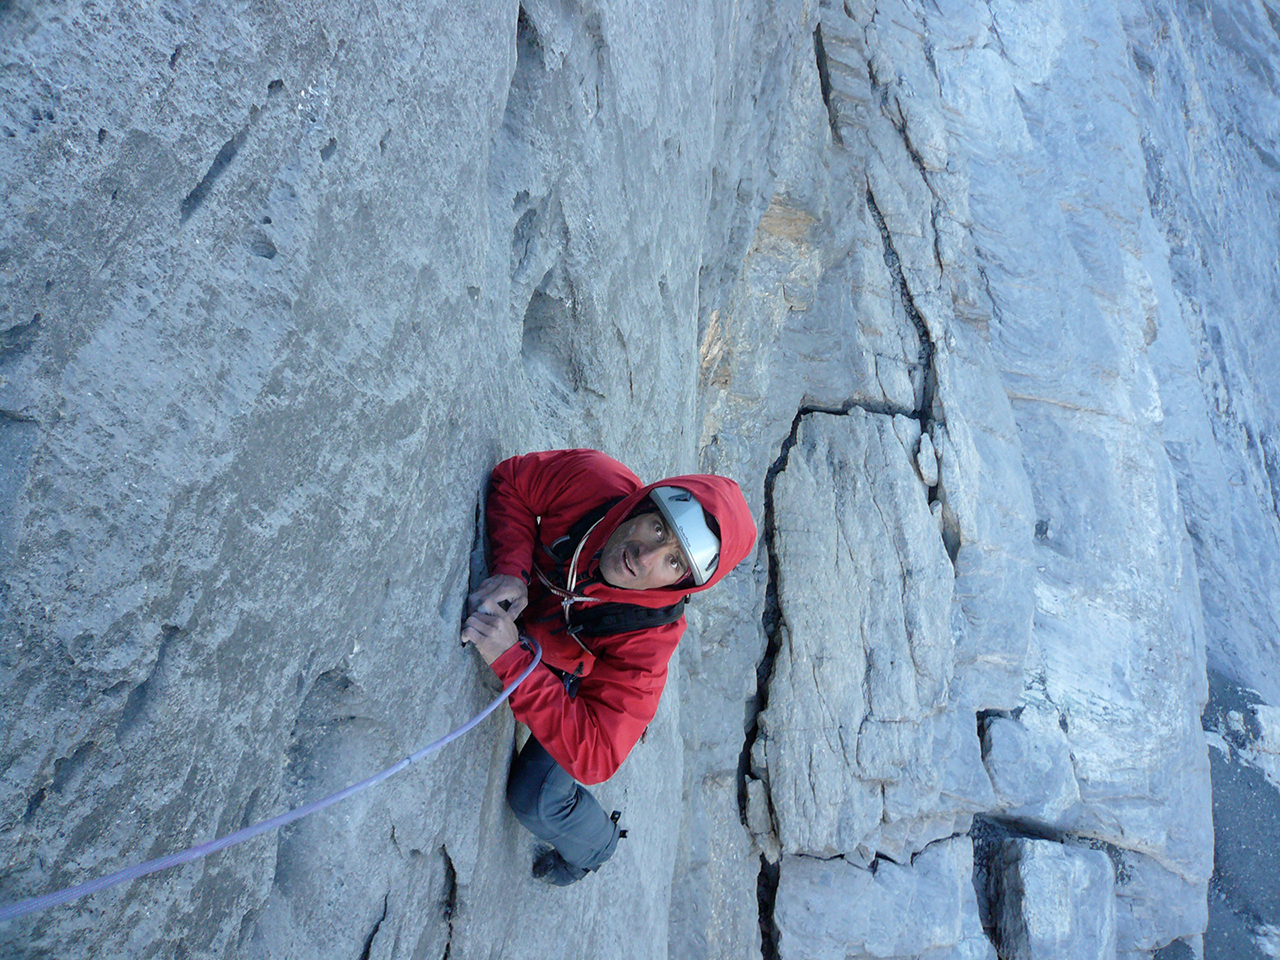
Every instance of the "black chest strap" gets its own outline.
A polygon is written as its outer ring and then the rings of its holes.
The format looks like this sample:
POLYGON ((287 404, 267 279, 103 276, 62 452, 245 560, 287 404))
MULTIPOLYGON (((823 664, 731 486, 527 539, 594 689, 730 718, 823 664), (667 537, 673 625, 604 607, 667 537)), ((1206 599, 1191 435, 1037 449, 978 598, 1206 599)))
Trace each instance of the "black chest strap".
POLYGON ((544 548, 555 560, 562 580, 564 567, 569 561, 577 545, 598 522, 616 505, 624 498, 619 496, 608 500, 584 514, 570 529, 568 533, 544 548))
POLYGON ((606 602, 576 606, 571 611, 570 631, 579 636, 598 637, 664 626, 680 619, 689 600, 687 596, 671 605, 657 608, 617 602, 606 602))

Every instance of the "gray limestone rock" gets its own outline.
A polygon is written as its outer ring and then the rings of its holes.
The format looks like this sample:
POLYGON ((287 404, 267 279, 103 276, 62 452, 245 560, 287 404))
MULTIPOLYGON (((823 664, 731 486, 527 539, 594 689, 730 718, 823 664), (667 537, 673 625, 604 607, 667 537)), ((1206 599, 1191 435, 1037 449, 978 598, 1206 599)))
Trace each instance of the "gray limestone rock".
POLYGON ((1067 826, 1078 812, 1080 793, 1074 774, 1069 742, 1059 726, 1056 714, 1046 721, 1042 713, 1024 709, 1021 715, 1023 722, 997 716, 986 720, 982 733, 982 760, 991 780, 998 804, 1004 816, 1051 826, 1061 829, 1067 826))
POLYGON ((950 566, 910 457, 894 430, 894 419, 853 411, 845 417, 805 417, 775 490, 774 511, 779 572, 778 598, 783 642, 775 662, 768 707, 760 719, 769 787, 783 851, 824 856, 850 852, 873 838, 884 816, 883 783, 924 783, 935 798, 938 790, 932 759, 933 725, 933 705, 944 700, 950 667, 950 566))
POLYGON ((997 882, 996 939, 1001 957, 1016 960, 1113 960, 1116 956, 1116 915, 1113 868, 1104 851, 1069 847, 1047 841, 1014 838, 1001 844, 997 882))
MULTIPOLYGON (((373 771, 476 712, 492 678, 455 640, 485 473, 502 456, 528 449, 590 444, 617 455, 645 478, 701 468, 738 478, 763 532, 757 557, 694 605, 658 718, 601 799, 624 811, 631 837, 605 872, 555 893, 528 878, 530 842, 501 804, 512 733, 507 713, 374 795, 239 849, 0 929, 3 957, 590 957, 991 956, 967 882, 969 818, 986 813, 1039 833, 1103 845, 1112 859, 1114 936, 1117 957, 1147 956, 1173 941, 1259 952, 1274 944, 1272 900, 1240 819, 1221 818, 1216 877, 1208 756, 1200 726, 1208 665, 1258 698, 1212 719, 1216 805, 1273 809, 1280 464, 1275 208, 1280 204, 1280 17, 1269 2, 914 0, 388 2, 332 8, 301 0, 243 7, 11 3, 0 12, 0 609, 0 903, 233 830, 373 771)), ((1018 916, 1082 920, 1032 885, 1018 916)), ((1086 874, 1102 853, 1049 845, 1086 874)))
POLYGON ((877 860, 872 870, 838 859, 826 861, 805 857, 783 858, 775 917, 778 929, 778 956, 784 960, 853 960, 927 957, 932 960, 948 957, 967 960, 995 960, 995 951, 982 929, 971 877, 972 847, 965 836, 930 844, 906 866, 887 860, 877 860))

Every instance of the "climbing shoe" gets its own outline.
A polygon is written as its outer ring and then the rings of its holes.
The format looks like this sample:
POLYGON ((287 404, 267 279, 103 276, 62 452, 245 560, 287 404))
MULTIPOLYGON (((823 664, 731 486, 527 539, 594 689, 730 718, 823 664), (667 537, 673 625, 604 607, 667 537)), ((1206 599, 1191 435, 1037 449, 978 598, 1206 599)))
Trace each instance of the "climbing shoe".
POLYGON ((571 865, 553 848, 547 848, 536 857, 532 866, 532 876, 546 883, 557 886, 569 886, 589 874, 589 870, 571 865))

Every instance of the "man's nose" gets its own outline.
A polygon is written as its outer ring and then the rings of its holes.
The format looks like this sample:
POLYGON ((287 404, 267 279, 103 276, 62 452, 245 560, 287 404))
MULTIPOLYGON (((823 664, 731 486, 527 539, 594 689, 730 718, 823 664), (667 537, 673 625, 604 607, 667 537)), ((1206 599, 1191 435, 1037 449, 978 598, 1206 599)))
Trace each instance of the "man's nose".
POLYGON ((639 549, 637 556, 637 560, 643 567, 647 568, 653 563, 661 549, 661 544, 642 544, 639 549))

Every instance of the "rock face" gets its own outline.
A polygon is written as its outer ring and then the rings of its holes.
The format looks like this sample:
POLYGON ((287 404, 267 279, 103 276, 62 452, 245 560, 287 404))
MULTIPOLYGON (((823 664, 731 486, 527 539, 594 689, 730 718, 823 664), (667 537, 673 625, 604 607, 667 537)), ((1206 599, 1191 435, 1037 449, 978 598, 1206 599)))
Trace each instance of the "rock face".
POLYGON ((1112 865, 1104 851, 1072 848, 1050 842, 1019 838, 1003 842, 996 861, 997 879, 995 895, 998 903, 996 937, 1001 956, 1016 960, 1044 957, 1076 957, 1089 960, 1112 960, 1116 955, 1116 903, 1112 865))
POLYGON ((880 861, 872 871, 841 860, 826 861, 796 857, 782 874, 777 914, 779 957, 815 960, 842 960, 851 957, 995 960, 995 950, 983 931, 972 881, 972 846, 964 836, 929 845, 908 868, 889 861, 880 861))
POLYGON ((856 409, 844 417, 813 415, 799 424, 795 443, 773 489, 773 542, 776 552, 780 639, 768 707, 760 716, 754 771, 768 783, 781 851, 827 857, 860 851, 864 862, 877 852, 901 861, 932 840, 968 829, 964 814, 989 809, 992 797, 968 716, 944 708, 953 666, 950 615, 952 575, 948 559, 911 456, 919 444, 919 423, 908 418, 870 415, 856 409))
POLYGON ((589 444, 617 456, 646 478, 704 469, 739 480, 762 528, 758 556, 694 605, 658 718, 600 799, 624 812, 630 836, 604 871, 565 891, 529 879, 532 842, 502 805, 513 725, 504 711, 464 741, 371 792, 250 845, 0 927, 2 957, 955 957, 1032 956, 1275 955, 1274 870, 1248 849, 1247 810, 1275 810, 1280 456, 1275 365, 1280 154, 1280 14, 1268 3, 1040 0, 422 3, 400 0, 333 9, 297 0, 243 7, 45 5, 0 5, 5 107, 0 122, 0 597, 0 902, 8 903, 234 830, 371 774, 475 713, 489 696, 487 670, 456 641, 484 478, 497 459, 523 450, 589 444))

